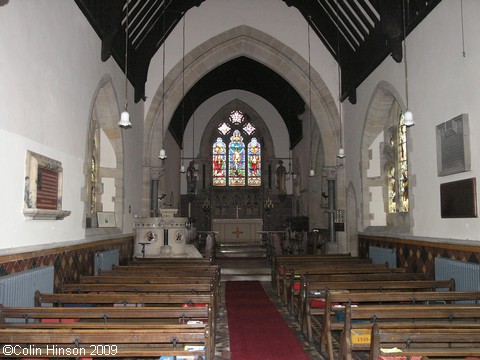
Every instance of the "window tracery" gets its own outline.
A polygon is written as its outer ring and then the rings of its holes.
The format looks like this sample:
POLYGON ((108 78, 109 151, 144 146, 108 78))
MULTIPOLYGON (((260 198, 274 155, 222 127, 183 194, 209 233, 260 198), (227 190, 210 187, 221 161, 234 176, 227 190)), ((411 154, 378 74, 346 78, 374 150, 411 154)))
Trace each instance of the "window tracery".
POLYGON ((236 110, 230 113, 228 117, 228 121, 220 123, 217 128, 218 136, 212 146, 212 162, 213 166, 212 170, 213 186, 230 186, 234 187, 253 186, 261 186, 261 145, 254 135, 256 130, 255 125, 251 122, 246 122, 243 112, 236 110))

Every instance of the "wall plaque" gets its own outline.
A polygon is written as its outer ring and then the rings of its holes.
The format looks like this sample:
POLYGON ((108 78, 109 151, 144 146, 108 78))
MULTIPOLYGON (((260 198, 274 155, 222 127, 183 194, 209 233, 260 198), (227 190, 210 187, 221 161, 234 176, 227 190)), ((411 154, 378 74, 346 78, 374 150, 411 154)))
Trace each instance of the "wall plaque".
POLYGON ((61 162, 36 153, 28 150, 26 156, 25 179, 24 206, 23 212, 26 219, 61 220, 72 213, 66 210, 62 210, 62 198, 63 170, 61 162))
POLYGON ((470 218, 477 217, 477 205, 476 182, 476 178, 472 178, 463 180, 440 184, 441 210, 441 218, 470 218))

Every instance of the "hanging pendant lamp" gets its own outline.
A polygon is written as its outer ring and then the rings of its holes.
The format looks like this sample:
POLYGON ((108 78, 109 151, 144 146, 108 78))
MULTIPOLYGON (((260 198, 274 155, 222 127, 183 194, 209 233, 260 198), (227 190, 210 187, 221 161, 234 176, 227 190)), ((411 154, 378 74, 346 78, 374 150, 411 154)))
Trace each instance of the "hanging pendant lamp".
POLYGON ((185 122, 185 104, 184 106, 185 100, 185 17, 186 15, 184 13, 183 18, 183 29, 182 36, 183 40, 182 51, 182 129, 183 133, 182 137, 181 158, 181 160, 180 173, 184 173, 186 172, 184 162, 184 146, 185 122))
POLYGON ((312 115, 311 117, 312 110, 311 77, 311 57, 310 34, 310 24, 311 18, 309 15, 308 20, 309 18, 308 25, 308 69, 309 91, 309 115, 310 137, 310 166, 309 177, 314 177, 315 175, 315 171, 312 162, 313 154, 312 156, 313 147, 312 149, 313 140, 313 136, 312 115))
POLYGON ((166 132, 165 131, 165 79, 165 50, 166 44, 165 23, 166 11, 166 7, 164 8, 163 21, 163 53, 162 58, 163 56, 162 71, 162 135, 163 133, 162 142, 162 147, 159 153, 159 159, 164 160, 167 158, 166 152, 164 148, 165 136, 166 132))
POLYGON ((131 128, 132 125, 130 121, 130 116, 128 112, 128 46, 129 38, 128 34, 129 30, 129 20, 128 22, 129 17, 128 0, 126 0, 126 7, 125 30, 125 95, 124 110, 121 114, 118 124, 121 128, 131 128))
POLYGON ((405 80, 405 84, 406 106, 406 110, 404 114, 403 113, 404 118, 404 122, 405 126, 409 127, 415 125, 412 112, 409 109, 408 86, 408 72, 407 59, 406 32, 406 15, 405 0, 402 1, 403 9, 403 30, 404 40, 403 44, 404 50, 404 58, 405 80))

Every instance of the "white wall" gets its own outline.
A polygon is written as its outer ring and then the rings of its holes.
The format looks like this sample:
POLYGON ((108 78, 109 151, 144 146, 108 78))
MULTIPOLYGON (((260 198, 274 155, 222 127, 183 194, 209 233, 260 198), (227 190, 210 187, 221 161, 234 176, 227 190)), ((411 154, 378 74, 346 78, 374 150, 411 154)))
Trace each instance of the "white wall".
MULTIPOLYGON (((439 188, 441 183, 479 176, 480 158, 474 155, 479 153, 480 142, 476 141, 475 135, 480 131, 480 124, 477 120, 480 115, 480 92, 479 88, 480 74, 478 67, 480 60, 480 49, 477 45, 480 37, 480 24, 477 19, 480 9, 480 2, 476 0, 463 0, 465 43, 465 58, 462 53, 462 28, 460 8, 460 1, 447 0, 441 2, 427 18, 407 38, 409 105, 417 125, 408 129, 409 145, 409 174, 411 187, 410 192, 413 215, 412 235, 423 238, 469 240, 479 241, 480 223, 479 218, 442 219, 440 215, 440 193, 439 188), (472 171, 445 177, 437 177, 435 126, 462 113, 468 113, 470 118, 472 165, 472 171)), ((369 104, 378 83, 384 81, 390 82, 399 94, 405 94, 404 81, 404 63, 397 64, 389 56, 357 90, 357 105, 344 102, 346 162, 347 184, 351 182, 357 190, 357 197, 362 195, 359 168, 360 160, 361 136, 369 104)), ((397 99, 405 107, 405 97, 397 99)), ((360 204, 362 199, 356 199, 360 204)))
MULTIPOLYGON (((100 81, 107 75, 111 78, 119 98, 124 96, 124 76, 112 58, 102 64, 100 58, 101 42, 74 1, 52 0, 19 0, 8 2, 0 8, 0 150, 3 155, 0 159, 0 165, 4 174, 0 186, 2 236, 0 240, 0 251, 19 247, 71 241, 85 241, 85 230, 82 226, 83 203, 80 198, 84 179, 83 169, 87 131, 94 97, 100 81), (25 220, 22 212, 23 206, 25 166, 25 154, 28 149, 62 162, 63 168, 63 209, 72 211, 72 215, 62 220, 25 220)), ((143 128, 141 122, 138 128, 125 135, 125 193, 129 194, 141 177, 141 166, 140 177, 127 171, 136 170, 137 165, 127 158, 130 150, 135 151, 135 142, 141 141, 143 128)), ((143 108, 137 105, 129 107, 134 119, 143 118, 143 108)), ((129 201, 140 210, 142 205, 131 195, 129 201)), ((132 98, 129 104, 133 104, 133 90, 129 90, 132 98)), ((134 155, 141 160, 141 150, 134 155)), ((125 227, 125 231, 131 231, 131 225, 125 227)))

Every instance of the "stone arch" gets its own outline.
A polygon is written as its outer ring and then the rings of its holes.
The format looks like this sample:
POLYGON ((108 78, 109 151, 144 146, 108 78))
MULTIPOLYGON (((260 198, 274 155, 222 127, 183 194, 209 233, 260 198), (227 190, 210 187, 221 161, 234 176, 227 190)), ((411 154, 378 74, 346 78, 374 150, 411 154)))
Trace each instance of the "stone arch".
POLYGON ((107 75, 101 79, 93 96, 89 119, 89 129, 86 141, 86 149, 84 165, 85 185, 82 191, 82 199, 84 203, 85 214, 84 219, 84 225, 86 229, 86 235, 91 236, 112 233, 116 233, 123 228, 124 187, 123 168, 124 158, 122 132, 118 125, 118 120, 120 116, 118 97, 115 92, 111 77, 107 75), (116 228, 89 228, 86 224, 89 212, 89 206, 90 192, 89 188, 90 162, 92 155, 91 138, 94 131, 93 126, 98 126, 109 143, 113 152, 114 159, 109 159, 112 166, 99 168, 99 183, 104 178, 113 179, 114 189, 114 198, 113 202, 116 224, 116 228))
MULTIPOLYGON (((359 225, 361 230, 371 226, 370 200, 371 196, 370 191, 370 186, 383 186, 384 180, 382 176, 376 179, 368 179, 367 174, 370 158, 369 152, 373 143, 381 132, 385 129, 386 125, 391 124, 398 120, 398 112, 406 109, 397 90, 389 82, 381 81, 377 86, 374 91, 368 108, 362 136, 361 149, 361 170, 362 192, 361 206, 362 212, 362 220, 359 225)), ((408 219, 401 221, 408 226, 408 219)))
MULTIPOLYGON (((185 58, 185 77, 180 76, 183 69, 181 61, 164 77, 164 85, 160 84, 159 88, 154 96, 145 120, 144 145, 144 202, 148 202, 148 190, 150 182, 150 167, 162 167, 158 156, 169 122, 183 95, 183 80, 185 85, 185 93, 200 79, 213 69, 229 60, 242 56, 248 57, 265 65, 281 74, 309 104, 309 90, 311 86, 311 97, 312 117, 316 123, 323 140, 324 164, 327 166, 336 164, 336 152, 340 144, 340 128, 338 112, 335 101, 322 78, 315 69, 311 69, 309 78, 309 63, 295 51, 271 36, 257 29, 243 25, 231 29, 212 38, 191 51, 185 58), (162 129, 162 120, 165 125, 162 129)), ((316 169, 316 173, 320 173, 321 169, 316 169)))

